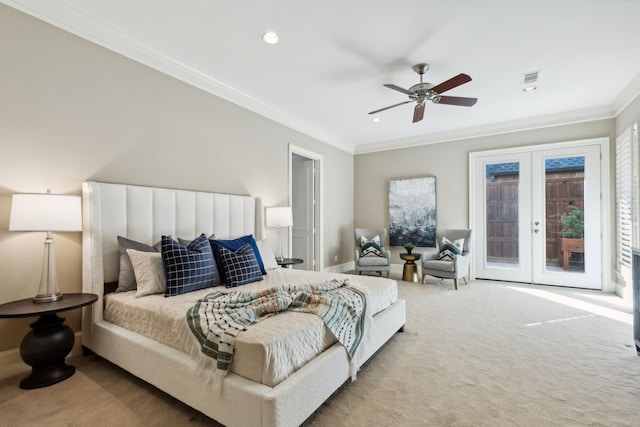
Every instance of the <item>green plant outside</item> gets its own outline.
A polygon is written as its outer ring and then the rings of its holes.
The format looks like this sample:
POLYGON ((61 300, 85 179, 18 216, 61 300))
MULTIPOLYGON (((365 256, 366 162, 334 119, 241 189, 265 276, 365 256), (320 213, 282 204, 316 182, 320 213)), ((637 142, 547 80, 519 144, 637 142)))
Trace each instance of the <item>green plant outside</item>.
POLYGON ((561 237, 565 238, 584 239, 584 211, 573 205, 568 205, 568 212, 562 215, 561 220, 561 237))

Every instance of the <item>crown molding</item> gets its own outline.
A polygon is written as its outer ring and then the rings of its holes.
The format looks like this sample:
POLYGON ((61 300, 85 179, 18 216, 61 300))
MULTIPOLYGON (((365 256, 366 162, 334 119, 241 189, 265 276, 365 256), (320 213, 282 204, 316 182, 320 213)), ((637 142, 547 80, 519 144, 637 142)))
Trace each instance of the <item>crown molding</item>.
POLYGON ((44 0, 0 0, 5 4, 27 14, 126 57, 242 107, 276 122, 353 155, 355 149, 354 144, 344 140, 335 135, 272 106, 259 99, 212 78, 197 70, 167 56, 145 44, 141 43, 124 33, 106 24, 102 21, 79 10, 61 0, 55 2, 44 0), (65 3, 62 8, 60 3, 65 3))
POLYGON ((636 98, 640 97, 640 71, 629 83, 614 100, 611 105, 615 112, 615 116, 619 115, 622 111, 628 107, 636 98))
POLYGON ((604 106, 595 108, 535 117, 492 124, 430 134, 414 137, 356 146, 355 155, 405 148, 476 138, 543 128, 612 118, 616 115, 612 106, 604 106))

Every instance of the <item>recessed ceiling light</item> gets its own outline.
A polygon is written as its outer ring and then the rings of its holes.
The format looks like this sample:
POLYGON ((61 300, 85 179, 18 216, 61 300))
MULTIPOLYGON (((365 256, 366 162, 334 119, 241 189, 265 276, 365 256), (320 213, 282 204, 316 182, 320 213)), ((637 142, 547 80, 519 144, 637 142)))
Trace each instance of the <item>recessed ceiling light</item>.
POLYGON ((375 117, 371 120, 375 123, 377 123, 381 121, 382 120, 378 117, 375 117))
POLYGON ((534 91, 537 90, 537 86, 527 86, 522 89, 523 91, 529 93, 534 91))
POLYGON ((262 37, 263 41, 268 44, 277 44, 279 41, 279 37, 277 33, 273 32, 267 32, 262 35, 262 37))

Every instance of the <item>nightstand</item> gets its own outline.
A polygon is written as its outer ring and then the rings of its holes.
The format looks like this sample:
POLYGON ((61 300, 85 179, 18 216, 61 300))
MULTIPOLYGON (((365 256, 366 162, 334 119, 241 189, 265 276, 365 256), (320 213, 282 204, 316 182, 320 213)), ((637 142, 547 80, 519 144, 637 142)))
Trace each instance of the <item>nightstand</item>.
POLYGON ((32 329, 25 337, 20 346, 20 353, 23 361, 32 367, 32 373, 21 380, 20 387, 24 389, 31 389, 45 387, 67 379, 75 373, 75 367, 65 363, 65 358, 72 350, 75 338, 73 332, 70 327, 64 324, 64 318, 58 317, 56 313, 75 309, 92 304, 97 301, 98 296, 94 294, 84 293, 63 294, 63 298, 57 301, 42 303, 34 303, 32 298, 25 299, 0 305, 0 318, 14 318, 34 316, 39 316, 38 320, 30 325, 32 329))
POLYGON ((304 262, 304 260, 299 258, 285 258, 282 260, 277 260, 277 264, 283 267, 290 267, 293 265, 300 264, 304 262))

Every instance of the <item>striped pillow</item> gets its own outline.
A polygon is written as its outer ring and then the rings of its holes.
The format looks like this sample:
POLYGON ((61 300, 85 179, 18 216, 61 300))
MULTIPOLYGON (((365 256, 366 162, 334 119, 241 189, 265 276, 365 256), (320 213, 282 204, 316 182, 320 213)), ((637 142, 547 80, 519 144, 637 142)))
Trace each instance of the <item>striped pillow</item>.
POLYGON ((449 241, 446 237, 443 237, 440 244, 440 249, 438 258, 441 260, 448 260, 453 261, 456 255, 461 255, 463 250, 464 244, 464 239, 458 239, 453 242, 449 241))
POLYGON ((383 256, 382 253, 382 249, 380 243, 380 239, 379 235, 377 235, 369 241, 366 236, 361 236, 361 256, 375 256, 379 257, 383 256))

